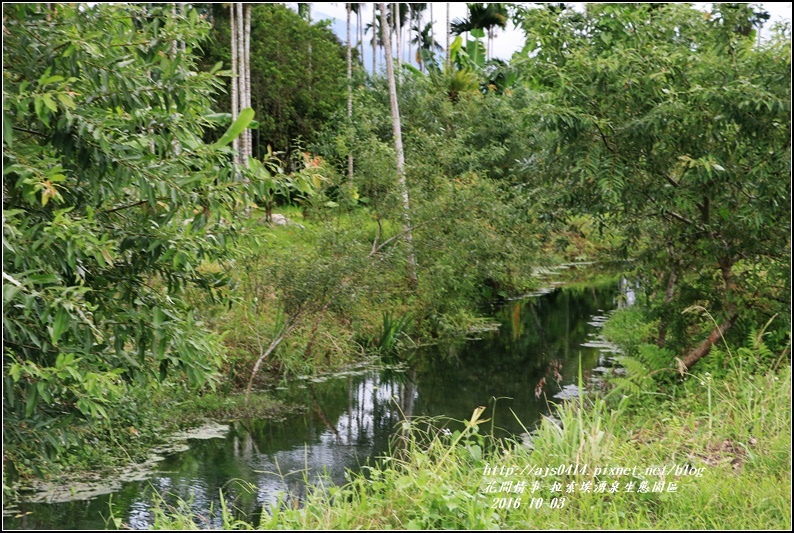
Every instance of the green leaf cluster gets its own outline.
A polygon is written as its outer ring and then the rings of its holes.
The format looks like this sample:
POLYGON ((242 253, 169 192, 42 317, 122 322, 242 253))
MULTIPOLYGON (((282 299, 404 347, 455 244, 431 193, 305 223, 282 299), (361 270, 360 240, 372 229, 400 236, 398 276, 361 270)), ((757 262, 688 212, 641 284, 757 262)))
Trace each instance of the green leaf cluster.
MULTIPOLYGON (((222 259, 235 227, 228 222, 242 195, 225 146, 254 116, 248 109, 217 144, 209 145, 202 140, 206 128, 212 128, 212 97, 223 86, 217 74, 198 71, 193 51, 208 34, 208 23, 191 8, 177 16, 168 6, 134 5, 4 4, 3 165, 3 264, 4 418, 26 427, 50 427, 65 416, 98 421, 110 417, 107 406, 129 392, 129 383, 142 393, 172 373, 194 388, 213 383, 222 357, 220 342, 182 298, 185 287, 198 286, 212 298, 225 283, 223 274, 205 273, 200 267, 204 261, 222 259)), ((24 438, 24 432, 10 434, 9 438, 24 438)))
POLYGON ((790 26, 779 27, 768 40, 757 43, 749 29, 760 20, 751 5, 715 4, 709 14, 683 4, 590 4, 585 13, 547 7, 522 10, 522 24, 528 44, 514 65, 543 97, 534 121, 555 135, 545 155, 547 183, 559 191, 561 204, 595 215, 600 222, 622 228, 628 253, 643 259, 638 263, 648 294, 655 293, 663 320, 674 322, 679 346, 699 341, 710 325, 696 326, 692 317, 679 313, 692 304, 706 306, 721 322, 737 316, 748 323, 764 321, 777 312, 788 315, 791 307, 781 307, 790 289, 791 95, 790 26), (677 274, 678 282, 670 284, 674 298, 661 303, 671 271, 677 274))

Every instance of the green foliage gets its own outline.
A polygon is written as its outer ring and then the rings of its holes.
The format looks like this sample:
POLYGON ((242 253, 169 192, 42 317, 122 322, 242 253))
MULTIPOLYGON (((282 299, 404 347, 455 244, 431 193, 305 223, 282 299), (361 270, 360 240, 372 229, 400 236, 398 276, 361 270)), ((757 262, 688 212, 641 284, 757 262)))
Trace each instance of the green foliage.
POLYGON ((413 318, 410 314, 406 314, 400 317, 395 318, 392 312, 384 312, 382 327, 377 337, 371 341, 377 353, 386 360, 393 359, 397 353, 401 343, 401 337, 406 335, 413 318))
MULTIPOLYGON (((486 422, 478 408, 470 421, 415 418, 401 421, 396 445, 389 456, 365 468, 366 473, 351 475, 350 482, 340 487, 323 480, 299 504, 286 497, 267 509, 257 527, 268 529, 518 529, 530 524, 538 529, 593 528, 633 529, 736 528, 790 528, 791 394, 791 368, 779 372, 756 376, 753 381, 738 372, 712 384, 715 402, 709 404, 700 384, 682 393, 677 400, 646 406, 632 406, 628 397, 613 409, 601 398, 564 403, 555 410, 562 424, 546 417, 532 436, 533 451, 519 443, 499 443, 479 433, 478 425, 486 422), (528 470, 534 466, 543 469, 570 464, 588 468, 587 472, 535 475, 528 470), (690 475, 656 475, 645 470, 661 467, 689 466, 690 475), (676 484, 676 492, 638 491, 639 484, 661 482, 676 484), (591 489, 601 482, 620 486, 615 493, 601 494, 591 489), (549 490, 555 481, 565 490, 569 483, 576 483, 574 496, 549 490), (518 505, 499 509, 499 498, 516 498, 518 505), (525 481, 524 492, 499 490, 509 480, 511 488, 525 481), (549 501, 566 497, 563 506, 549 510, 549 501), (543 509, 532 508, 531 498, 544 498, 543 509), (610 474, 614 467, 630 469, 629 475, 610 474), (628 482, 634 482, 634 490, 624 490, 628 482), (588 483, 591 491, 581 490, 588 483)), ((175 524, 189 525, 195 517, 186 508, 171 509, 158 516, 153 528, 166 528, 175 524)))
MULTIPOLYGON (((170 373, 194 388, 213 383, 222 355, 220 336, 209 331, 180 295, 188 285, 212 292, 225 283, 223 276, 202 273, 197 267, 207 259, 220 257, 235 228, 226 223, 239 196, 223 144, 234 135, 240 120, 220 144, 206 145, 202 140, 204 129, 211 126, 211 97, 221 84, 216 74, 198 72, 192 51, 207 34, 208 26, 193 9, 174 17, 169 7, 98 4, 94 6, 17 4, 4 6, 4 122, 10 126, 4 138, 3 250, 4 420, 23 428, 5 437, 18 440, 30 437, 25 430, 47 431, 75 418, 96 422, 111 417, 108 408, 122 399, 128 383, 146 389, 170 373), (179 51, 175 41, 186 43, 186 52, 179 51)), ((14 462, 21 457, 9 452, 7 458, 14 462)), ((75 444, 64 437, 64 447, 75 444)), ((251 111, 241 121, 250 121, 251 111)))
POLYGON ((545 101, 538 108, 538 119, 556 135, 547 153, 549 184, 558 188, 563 203, 620 227, 627 238, 625 245, 640 251, 640 269, 647 274, 649 292, 674 269, 680 281, 663 317, 675 334, 676 349, 693 345, 707 332, 681 311, 693 303, 710 308, 720 322, 738 314, 750 323, 764 321, 774 313, 788 316, 791 307, 784 304, 790 283, 782 273, 789 272, 790 194, 790 30, 786 27, 758 45, 746 29, 759 21, 749 5, 716 4, 708 16, 685 4, 636 5, 592 4, 584 14, 549 8, 523 10, 522 25, 529 38, 524 52, 533 52, 518 63, 535 88, 545 92, 545 101))
MULTIPOLYGON (((259 125, 253 136, 255 157, 264 158, 269 145, 273 151, 291 152, 293 140, 299 137, 313 142, 315 132, 328 123, 335 113, 343 108, 345 100, 346 80, 345 49, 330 29, 322 24, 310 24, 296 12, 281 4, 257 4, 252 6, 250 48, 251 90, 251 104, 256 113, 259 125)), ((229 10, 226 4, 210 4, 213 18, 212 43, 203 48, 206 68, 220 61, 227 65, 231 64, 229 10)), ((217 99, 217 108, 230 109, 230 89, 226 97, 217 99)))
POLYGON ((637 305, 617 310, 611 314, 609 319, 605 324, 602 331, 605 338, 614 343, 626 354, 633 355, 637 353, 640 345, 649 343, 656 337, 658 324, 649 319, 647 311, 642 307, 637 305))
MULTIPOLYGON (((764 327, 750 327, 742 345, 732 350, 722 342, 714 347, 708 361, 699 368, 699 372, 708 372, 717 378, 722 377, 735 367, 739 367, 741 371, 750 375, 763 373, 769 370, 775 371, 788 359, 782 355, 777 353, 766 344, 765 340, 773 336, 774 330, 768 331, 775 318, 774 316, 764 327)), ((786 350, 790 350, 790 339, 788 344, 786 350)))
POLYGON ((661 348, 654 344, 640 344, 633 355, 619 357, 619 361, 626 371, 626 377, 612 377, 610 381, 616 386, 617 390, 623 393, 640 394, 647 392, 654 392, 657 387, 657 382, 665 381, 669 382, 676 369, 674 352, 668 349, 661 348))

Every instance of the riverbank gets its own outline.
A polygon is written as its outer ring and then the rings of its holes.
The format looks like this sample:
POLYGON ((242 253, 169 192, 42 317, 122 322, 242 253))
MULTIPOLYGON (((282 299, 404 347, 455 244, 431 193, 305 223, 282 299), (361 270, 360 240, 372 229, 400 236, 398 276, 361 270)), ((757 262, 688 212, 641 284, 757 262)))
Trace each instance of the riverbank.
MULTIPOLYGON (((434 427, 428 419, 406 421, 400 447, 386 460, 368 469, 366 475, 354 475, 348 485, 315 490, 304 502, 286 501, 263 514, 262 524, 244 524, 269 529, 528 529, 619 529, 791 529, 791 366, 762 375, 747 374, 737 365, 716 381, 709 375, 688 375, 673 394, 625 396, 614 395, 564 403, 557 411, 562 425, 545 418, 535 435, 532 451, 517 443, 502 446, 483 436, 481 429, 492 415, 491 411, 476 413, 451 435, 434 427)), ((154 528, 188 527, 200 523, 199 517, 162 511, 154 528)), ((245 525, 226 512, 224 525, 245 525)))
MULTIPOLYGON (((513 397, 512 403, 501 399, 504 415, 496 426, 516 435, 523 431, 518 423, 511 420, 505 406, 516 405, 525 421, 538 419, 545 408, 543 398, 538 399, 536 386, 545 380, 549 398, 556 393, 554 372, 560 372, 568 385, 575 377, 578 351, 582 351, 589 366, 596 365, 597 349, 580 348, 594 329, 587 325, 593 316, 613 307, 618 290, 616 282, 609 281, 584 289, 575 285, 540 297, 503 302, 491 317, 503 325, 494 331, 480 331, 473 335, 481 340, 460 339, 451 345, 428 347, 412 357, 419 373, 382 371, 371 377, 353 377, 349 370, 342 376, 306 375, 287 391, 275 391, 284 405, 300 405, 306 413, 296 417, 286 413, 287 422, 273 422, 267 395, 252 395, 252 428, 246 421, 241 395, 227 397, 219 392, 190 399, 174 395, 174 387, 163 386, 164 394, 129 409, 153 425, 158 416, 175 426, 190 425, 211 414, 222 423, 243 419, 243 425, 232 429, 227 438, 211 445, 218 448, 217 457, 208 463, 200 451, 178 454, 156 470, 184 472, 190 486, 203 486, 205 474, 210 485, 218 476, 233 476, 259 481, 261 477, 248 472, 251 457, 256 458, 256 469, 275 470, 274 465, 264 468, 262 461, 277 459, 279 466, 294 459, 287 451, 307 446, 313 471, 323 472, 323 464, 335 469, 334 483, 344 484, 343 471, 386 452, 388 439, 402 413, 411 416, 412 394, 420 398, 415 404, 422 414, 446 414, 454 418, 466 416, 471 405, 487 404, 492 395, 513 397), (211 474, 203 473, 206 465, 218 463, 231 459, 211 474), (249 458, 239 450, 247 447, 258 451, 249 458), (327 457, 338 457, 339 453, 352 459, 328 462, 327 457), (525 372, 519 376, 509 369, 521 367, 525 372), (357 421, 351 438, 349 420, 357 421), (488 374, 488 381, 476 378, 488 374), (377 389, 378 399, 371 397, 377 389)), ((47 521, 62 511, 66 504, 50 509, 44 505, 20 506, 23 512, 33 511, 39 524, 73 524, 86 528, 86 507, 75 508, 73 522, 47 521)), ((143 425, 134 424, 136 452, 127 446, 117 446, 117 454, 129 450, 136 463, 146 462, 145 443, 155 444, 143 425)), ((124 506, 133 498, 141 506, 150 499, 148 484, 142 481, 136 491, 125 485, 124 493, 113 494, 113 503, 124 506)), ((102 500, 89 504, 94 517, 108 509, 107 496, 102 500)), ((76 486, 79 478, 58 476, 66 486, 76 486)), ((127 427, 116 427, 116 435, 132 439, 127 427)), ((115 470, 92 478, 96 480, 116 478, 115 470)), ((572 280, 580 269, 562 269, 572 280)), ((90 490, 104 490, 92 484, 74 498, 90 490)), ((248 513, 262 508, 253 501, 248 513)), ((120 470, 138 471, 133 464, 120 470)), ((225 495, 239 505, 238 496, 225 495)), ((217 489, 209 491, 209 496, 217 498, 217 489)), ((207 449, 203 442, 197 450, 207 449)))

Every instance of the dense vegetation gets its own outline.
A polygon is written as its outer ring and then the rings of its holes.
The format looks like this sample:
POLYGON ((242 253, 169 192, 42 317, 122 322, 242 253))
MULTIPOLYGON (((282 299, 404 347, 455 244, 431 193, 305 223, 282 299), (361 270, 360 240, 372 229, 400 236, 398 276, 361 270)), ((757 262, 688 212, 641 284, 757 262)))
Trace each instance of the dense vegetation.
MULTIPOLYGON (((680 386, 681 374, 707 371, 726 380, 719 409, 708 406, 708 439, 746 439, 790 432, 790 315, 791 35, 787 24, 759 43, 754 31, 765 15, 744 4, 715 4, 708 15, 682 4, 588 5, 584 13, 558 5, 509 10, 528 38, 510 63, 486 60, 485 26, 473 26, 451 43, 448 63, 426 42, 420 71, 407 64, 395 69, 396 102, 390 102, 387 76, 368 74, 354 55, 348 116, 344 47, 328 30, 279 5, 254 5, 251 11, 251 108, 232 123, 229 119, 229 18, 224 5, 143 5, 5 4, 3 114, 3 345, 4 495, 7 480, 100 463, 84 445, 111 455, 117 446, 132 450, 157 438, 160 405, 209 392, 250 389, 256 379, 327 370, 368 354, 394 355, 402 342, 424 343, 466 332, 483 314, 483 304, 533 288, 532 268, 566 260, 624 258, 645 291, 641 307, 614 319, 612 336, 626 349, 629 374, 617 387, 640 398, 630 414, 640 427, 661 408, 688 428, 706 408, 686 398, 697 379, 680 386), (752 412, 732 413, 758 396, 749 376, 769 381, 772 418, 754 421, 752 412), (253 125, 253 158, 246 166, 233 163, 231 142, 253 125), (724 436, 712 428, 722 418, 739 433, 724 436)), ((343 500, 351 508, 311 521, 308 514, 274 515, 272 525, 292 527, 516 527, 495 513, 467 514, 449 507, 479 463, 439 435, 412 444, 413 455, 343 500), (364 518, 381 512, 366 496, 420 482, 432 512, 415 514, 409 497, 397 522, 364 518), (454 462, 462 479, 422 477, 428 458, 454 462)), ((784 441, 764 442, 775 458, 746 473, 765 488, 785 479, 784 441)), ((632 517, 633 499, 609 522, 616 527, 680 527, 672 516, 632 517)), ((613 442, 633 438, 629 426, 614 420, 627 406, 601 402, 588 417, 604 416, 613 442)), ((548 518, 547 527, 600 525, 583 508, 548 518)), ((564 460, 563 441, 600 425, 601 421, 543 440, 564 460)), ((634 457, 617 444, 615 462, 634 457)), ((582 415, 571 405, 566 416, 582 425, 582 415)), ((703 480, 704 500, 718 490, 703 480)), ((663 444, 682 435, 667 432, 658 439, 663 444)))

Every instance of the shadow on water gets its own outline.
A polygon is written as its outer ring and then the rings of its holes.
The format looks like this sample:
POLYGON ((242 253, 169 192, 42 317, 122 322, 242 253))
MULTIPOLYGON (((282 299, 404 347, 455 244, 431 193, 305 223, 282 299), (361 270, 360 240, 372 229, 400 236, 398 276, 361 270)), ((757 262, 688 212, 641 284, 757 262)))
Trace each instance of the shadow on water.
POLYGON ((543 296, 507 302, 494 312, 501 326, 497 331, 480 334, 482 338, 427 348, 414 355, 415 366, 408 370, 361 370, 322 380, 302 380, 277 393, 285 400, 307 406, 307 411, 278 420, 233 421, 225 438, 190 441, 190 450, 165 457, 148 480, 124 483, 119 491, 87 500, 58 503, 19 503, 23 518, 3 517, 3 529, 103 529, 112 503, 115 517, 131 528, 147 528, 153 520, 152 491, 158 491, 168 503, 183 499, 196 514, 209 518, 199 526, 221 527, 220 517, 211 518, 209 509, 219 509, 219 487, 236 515, 256 523, 264 505, 271 505, 286 493, 297 505, 305 493, 305 481, 316 481, 318 474, 327 474, 335 484, 345 483, 347 469, 358 471, 360 467, 388 450, 390 438, 402 416, 442 416, 454 420, 468 419, 476 406, 489 406, 484 416, 494 418, 498 435, 519 434, 549 412, 547 402, 566 385, 576 383, 580 358, 585 372, 598 364, 599 349, 585 346, 597 330, 592 320, 614 309, 631 291, 612 286, 559 289, 543 296), (493 398, 499 398, 495 414, 493 398))

